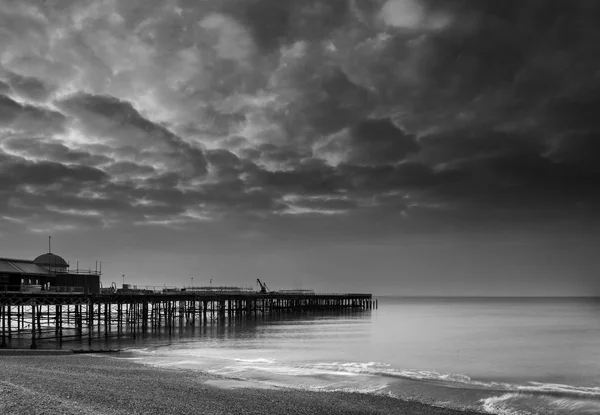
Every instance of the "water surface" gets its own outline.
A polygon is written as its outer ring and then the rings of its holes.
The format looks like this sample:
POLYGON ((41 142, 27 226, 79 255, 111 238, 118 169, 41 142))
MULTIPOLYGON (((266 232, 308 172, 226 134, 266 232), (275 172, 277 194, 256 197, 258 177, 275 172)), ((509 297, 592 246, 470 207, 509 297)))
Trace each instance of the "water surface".
POLYGON ((229 377, 248 379, 265 384, 321 390, 348 390, 369 393, 380 393, 458 408, 471 408, 499 414, 557 414, 600 414, 600 301, 595 299, 519 298, 413 298, 379 297, 379 309, 352 313, 306 313, 280 318, 264 318, 214 322, 194 327, 183 326, 171 335, 148 336, 129 345, 133 357, 149 364, 197 369, 229 377))

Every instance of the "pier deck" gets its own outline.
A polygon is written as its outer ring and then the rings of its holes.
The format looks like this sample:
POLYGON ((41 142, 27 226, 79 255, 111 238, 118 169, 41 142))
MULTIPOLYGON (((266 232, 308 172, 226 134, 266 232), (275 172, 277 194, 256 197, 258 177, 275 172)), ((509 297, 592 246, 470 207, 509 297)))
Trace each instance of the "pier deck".
POLYGON ((30 339, 30 348, 36 348, 39 340, 55 341, 59 344, 69 339, 88 339, 90 345, 93 338, 103 337, 136 336, 146 332, 163 328, 170 330, 176 325, 189 324, 218 320, 229 320, 244 317, 248 318, 286 313, 299 313, 311 311, 342 310, 351 312, 377 308, 377 300, 373 301, 371 294, 331 294, 286 292, 282 293, 191 291, 155 292, 125 292, 105 294, 93 294, 50 292, 7 292, 0 292, 0 317, 2 334, 0 348, 10 347, 12 339, 30 339))

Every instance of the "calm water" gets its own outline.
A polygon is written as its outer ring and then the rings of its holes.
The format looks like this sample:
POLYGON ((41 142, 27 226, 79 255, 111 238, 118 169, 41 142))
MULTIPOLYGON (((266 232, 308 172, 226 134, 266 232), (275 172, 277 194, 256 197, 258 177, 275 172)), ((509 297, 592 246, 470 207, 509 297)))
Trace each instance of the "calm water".
POLYGON ((600 414, 600 300, 580 299, 501 299, 379 298, 379 309, 353 314, 309 314, 294 318, 238 322, 230 326, 217 324, 184 329, 172 336, 152 337, 131 345, 132 358, 150 364, 197 369, 229 377, 246 379, 271 384, 320 390, 346 390, 385 394, 458 408, 472 408, 498 414, 600 414))

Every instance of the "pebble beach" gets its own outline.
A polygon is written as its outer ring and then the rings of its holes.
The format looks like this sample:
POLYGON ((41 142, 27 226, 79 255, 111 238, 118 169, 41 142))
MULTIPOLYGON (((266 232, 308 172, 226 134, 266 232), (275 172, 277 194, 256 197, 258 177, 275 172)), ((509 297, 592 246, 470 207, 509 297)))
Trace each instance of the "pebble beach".
POLYGON ((0 355, 0 414, 100 414, 104 415, 121 414, 391 414, 438 415, 476 415, 476 412, 464 412, 405 401, 389 397, 345 392, 324 392, 262 387, 252 382, 224 379, 200 372, 187 370, 159 368, 103 355, 0 355))

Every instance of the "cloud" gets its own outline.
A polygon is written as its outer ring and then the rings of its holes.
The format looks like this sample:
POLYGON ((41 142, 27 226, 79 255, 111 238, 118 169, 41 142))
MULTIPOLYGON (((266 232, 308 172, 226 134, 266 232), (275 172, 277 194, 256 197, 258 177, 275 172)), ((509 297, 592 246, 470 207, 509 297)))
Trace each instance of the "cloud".
POLYGON ((150 152, 159 152, 169 167, 182 167, 186 170, 186 174, 201 175, 206 172, 206 161, 201 149, 183 140, 165 127, 150 121, 144 117, 128 103, 109 96, 100 96, 80 93, 57 102, 57 106, 78 119, 89 134, 93 134, 99 139, 114 147, 127 146, 140 147, 150 152))
POLYGON ((0 6, 0 67, 0 166, 5 189, 2 214, 41 227, 45 218, 66 226, 69 218, 85 226, 114 226, 117 222, 171 226, 229 218, 258 218, 276 223, 323 216, 345 230, 344 220, 380 221, 384 218, 414 228, 516 219, 534 221, 596 217, 598 170, 597 166, 598 54, 594 53, 600 7, 591 2, 381 0, 372 2, 309 0, 286 2, 272 0, 169 2, 131 0, 126 2, 18 2, 0 6))
POLYGON ((35 101, 45 101, 54 90, 55 89, 41 80, 34 77, 24 76, 18 74, 10 71, 3 71, 0 66, 0 77, 4 77, 11 89, 24 98, 35 101))
POLYGON ((387 24, 397 28, 412 29, 442 29, 450 23, 450 17, 440 13, 428 13, 428 10, 417 0, 387 0, 381 10, 381 17, 387 24))
POLYGON ((48 141, 42 138, 21 138, 13 138, 3 141, 3 147, 13 153, 17 153, 28 159, 32 158, 40 160, 84 165, 89 166, 95 166, 107 163, 113 160, 105 155, 96 154, 92 154, 88 152, 73 150, 63 144, 58 142, 48 141))
POLYGON ((84 183, 93 182, 99 182, 106 179, 107 175, 99 169, 79 165, 67 166, 60 163, 43 161, 39 162, 32 162, 17 158, 7 158, 2 164, 2 172, 5 184, 11 184, 15 186, 28 185, 44 185, 59 184, 62 182, 84 183))
POLYGON ((292 2, 284 2, 273 0, 262 0, 240 1, 224 1, 223 12, 227 13, 248 27, 257 45, 264 53, 268 53, 278 48, 283 44, 306 40, 319 40, 327 37, 329 33, 344 24, 349 8, 348 2, 343 0, 303 0, 292 2))
POLYGON ((5 95, 0 95, 0 128, 10 129, 14 132, 25 133, 54 133, 61 132, 64 128, 66 118, 62 113, 34 105, 22 104, 5 95))
POLYGON ((152 175, 155 173, 155 169, 151 166, 145 165, 140 165, 132 162, 126 161, 122 161, 111 164, 105 170, 112 174, 120 176, 120 175, 133 176, 137 176, 152 175))
POLYGON ((420 150, 420 146, 416 142, 414 138, 406 134, 392 123, 390 119, 369 119, 361 122, 351 128, 350 133, 351 140, 348 147, 350 148, 348 159, 349 163, 360 164, 392 164, 404 160, 407 156, 420 150))
POLYGON ((201 27, 216 34, 217 38, 215 48, 219 57, 225 59, 244 60, 250 57, 253 52, 254 46, 253 42, 244 28, 234 20, 226 16, 219 14, 211 14, 205 18, 199 23, 201 27))
POLYGON ((11 90, 10 85, 2 81, 0 81, 0 94, 5 95, 9 94, 11 90))
POLYGON ((286 196, 282 199, 288 207, 280 213, 286 215, 323 215, 327 216, 336 215, 344 215, 358 207, 356 202, 343 197, 318 196, 306 197, 291 194, 286 196))
POLYGON ((496 156, 510 156, 533 155, 538 156, 550 150, 550 145, 547 138, 539 135, 538 131, 525 133, 513 131, 502 131, 489 126, 484 127, 478 125, 467 128, 461 128, 432 133, 423 136, 418 140, 422 148, 418 158, 430 165, 440 167, 445 167, 468 160, 479 160, 496 156))
POLYGON ((344 176, 348 177, 352 189, 362 194, 375 195, 382 193, 401 191, 407 192, 411 191, 427 190, 436 185, 439 185, 448 179, 444 173, 436 173, 429 167, 421 163, 415 162, 406 162, 394 166, 388 165, 370 166, 344 165, 339 166, 340 171, 344 176))
POLYGON ((270 115, 271 120, 282 124, 288 133, 298 136, 307 135, 308 140, 312 141, 317 137, 334 133, 343 129, 360 117, 371 111, 373 107, 373 98, 367 89, 353 82, 343 70, 332 62, 328 62, 328 58, 322 55, 322 51, 309 48, 298 58, 286 58, 274 75, 272 81, 274 89, 278 96, 278 109, 270 115), (311 74, 307 76, 309 69, 311 74))
POLYGON ((282 195, 288 193, 308 196, 315 195, 325 195, 337 193, 345 187, 344 178, 339 176, 333 168, 321 162, 320 160, 310 159, 302 162, 292 170, 279 170, 271 171, 256 167, 247 169, 246 173, 248 186, 264 188, 276 194, 282 195))

